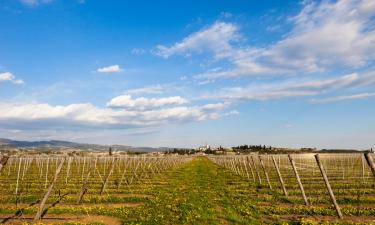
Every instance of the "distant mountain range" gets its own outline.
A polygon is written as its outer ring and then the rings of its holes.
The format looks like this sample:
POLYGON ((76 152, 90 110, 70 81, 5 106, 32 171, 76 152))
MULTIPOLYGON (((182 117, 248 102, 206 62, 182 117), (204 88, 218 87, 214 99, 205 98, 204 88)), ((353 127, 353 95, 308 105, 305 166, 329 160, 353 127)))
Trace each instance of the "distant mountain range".
POLYGON ((20 141, 8 139, 0 138, 0 147, 3 146, 18 148, 27 148, 34 149, 38 148, 43 149, 63 149, 72 148, 76 149, 85 150, 106 151, 110 147, 115 150, 122 151, 145 152, 164 151, 170 149, 165 147, 158 148, 146 147, 137 147, 121 145, 102 145, 92 144, 80 143, 65 141, 58 140, 40 141, 20 141))

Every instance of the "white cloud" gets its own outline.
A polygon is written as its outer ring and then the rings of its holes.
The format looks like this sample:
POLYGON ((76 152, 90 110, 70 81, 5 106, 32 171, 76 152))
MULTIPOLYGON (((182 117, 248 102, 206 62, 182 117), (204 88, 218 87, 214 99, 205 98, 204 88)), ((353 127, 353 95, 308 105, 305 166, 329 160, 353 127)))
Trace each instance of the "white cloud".
POLYGON ((12 120, 18 120, 32 121, 43 120, 66 119, 72 121, 78 122, 103 123, 109 123, 107 124, 115 123, 115 120, 111 117, 114 116, 110 110, 104 109, 99 109, 94 106, 90 104, 73 104, 65 106, 52 106, 48 104, 35 103, 25 104, 12 104, 4 103, 0 105, 0 111, 2 115, 0 117, 1 120, 7 119, 12 120))
POLYGON ((246 46, 236 44, 240 37, 239 28, 235 24, 223 22, 216 22, 212 26, 192 34, 170 47, 166 47, 161 45, 157 46, 159 55, 167 58, 176 54, 188 55, 205 51, 211 52, 215 60, 223 59, 232 64, 232 68, 215 71, 208 71, 195 75, 196 79, 211 79, 223 77, 231 77, 266 74, 295 74, 300 72, 307 73, 323 72, 337 66, 341 67, 358 68, 366 65, 375 59, 375 25, 374 21, 375 11, 375 4, 373 0, 342 0, 340 1, 307 1, 300 12, 289 20, 292 24, 292 30, 285 34, 282 39, 275 43, 264 47, 246 46))
POLYGON ((341 101, 357 100, 370 98, 371 97, 375 97, 375 93, 361 93, 359 94, 349 95, 337 96, 328 98, 318 99, 313 99, 309 102, 314 103, 325 103, 341 101))
POLYGON ((201 109, 204 110, 210 111, 211 110, 222 110, 228 107, 231 104, 228 102, 224 102, 222 103, 212 103, 201 106, 201 109))
POLYGON ((164 89, 165 88, 161 85, 156 85, 152 86, 148 86, 139 88, 130 89, 126 91, 126 93, 133 94, 159 94, 163 93, 164 89))
POLYGON ((176 107, 157 110, 150 111, 146 111, 142 113, 144 117, 148 120, 155 121, 162 121, 169 120, 176 121, 174 120, 181 121, 189 121, 193 120, 197 121, 201 121, 209 119, 216 119, 220 117, 219 113, 213 112, 207 113, 203 111, 198 107, 188 107, 182 106, 184 107, 176 107))
POLYGON ((294 28, 283 40, 263 51, 261 57, 278 67, 284 67, 281 65, 286 65, 287 69, 297 70, 301 70, 309 72, 324 70, 331 65, 343 64, 356 67, 361 66, 374 59, 375 44, 375 31, 373 25, 373 17, 375 13, 374 1, 370 0, 344 0, 340 1, 323 1, 319 4, 315 2, 311 2, 305 5, 301 12, 290 20, 294 23, 294 28))
POLYGON ((122 95, 116 97, 112 99, 107 103, 107 107, 116 108, 121 108, 132 109, 143 110, 164 107, 162 106, 175 105, 180 105, 188 103, 189 102, 185 99, 179 96, 168 97, 162 98, 149 98, 141 97, 133 99, 131 95, 122 95))
POLYGON ((357 81, 357 84, 361 83, 363 80, 362 76, 361 78, 357 73, 353 73, 351 74, 345 75, 340 77, 336 77, 331 79, 327 79, 321 80, 311 81, 289 85, 287 88, 290 90, 320 90, 324 90, 341 88, 348 87, 355 84, 357 81))
POLYGON ((112 65, 110 66, 102 67, 97 69, 96 71, 99 73, 117 73, 122 71, 121 67, 118 65, 112 65))
POLYGON ((189 55, 192 53, 200 53, 205 50, 212 51, 218 57, 223 57, 226 52, 232 48, 231 42, 236 40, 240 37, 237 32, 237 28, 234 24, 221 22, 216 22, 211 26, 207 28, 192 34, 183 39, 181 42, 178 42, 173 45, 169 47, 162 45, 158 45, 156 48, 155 54, 162 57, 167 58, 171 56, 176 54, 189 55))
POLYGON ((88 103, 82 104, 58 105, 56 106, 44 103, 29 103, 25 104, 15 103, 0 103, 0 124, 3 128, 17 130, 25 130, 29 129, 38 130, 59 129, 72 130, 85 128, 89 129, 92 128, 124 129, 140 127, 151 127, 173 122, 183 122, 202 121, 212 119, 217 119, 225 115, 220 113, 221 109, 211 110, 207 111, 201 106, 182 106, 144 110, 134 109, 129 109, 100 108, 88 103))
POLYGON ((3 72, 5 73, 0 73, 0 82, 4 82, 7 81, 11 82, 15 84, 24 84, 24 81, 20 79, 16 79, 16 78, 12 73, 8 72, 3 72))
POLYGON ((278 82, 263 84, 258 83, 253 85, 242 87, 223 88, 222 90, 216 93, 205 96, 202 98, 215 99, 225 99, 229 101, 238 100, 258 100, 262 101, 280 99, 292 97, 313 96, 325 93, 331 91, 364 86, 365 85, 371 85, 375 84, 375 73, 369 73, 361 75, 354 73, 343 76, 329 79, 326 79, 309 81, 301 80, 289 80, 282 82, 278 82))

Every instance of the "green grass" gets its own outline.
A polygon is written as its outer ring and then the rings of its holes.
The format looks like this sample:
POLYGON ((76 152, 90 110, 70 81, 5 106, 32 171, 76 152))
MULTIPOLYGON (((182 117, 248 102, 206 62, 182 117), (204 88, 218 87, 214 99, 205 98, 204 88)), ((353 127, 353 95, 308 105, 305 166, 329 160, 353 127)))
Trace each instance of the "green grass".
MULTIPOLYGON (((361 183, 348 184, 351 189, 336 189, 348 185, 337 183, 335 187, 336 195, 341 196, 338 200, 347 221, 337 221, 335 212, 331 205, 323 186, 315 181, 303 180, 312 206, 304 206, 298 188, 284 170, 283 174, 288 185, 289 197, 283 196, 274 172, 269 168, 271 182, 274 190, 270 191, 263 178, 263 183, 259 184, 246 177, 242 169, 242 175, 237 175, 229 169, 217 165, 205 157, 196 157, 186 163, 177 164, 157 174, 153 173, 146 164, 140 169, 137 177, 132 184, 123 184, 120 189, 117 185, 122 173, 122 167, 117 168, 112 175, 107 188, 107 194, 101 196, 97 194, 102 182, 98 176, 92 176, 88 193, 84 198, 84 204, 76 205, 77 193, 81 187, 82 173, 78 163, 73 165, 70 177, 73 182, 65 183, 65 171, 48 202, 52 203, 59 199, 60 193, 64 196, 60 203, 48 209, 47 215, 104 215, 118 218, 125 224, 356 224, 349 221, 351 216, 358 217, 356 221, 368 216, 367 221, 375 216, 375 209, 371 206, 375 201, 371 189, 360 189, 361 183), (370 193, 365 195, 365 191, 370 193)), ((32 215, 36 213, 37 205, 30 204, 39 199, 44 190, 40 186, 44 181, 44 176, 40 177, 36 165, 30 168, 31 177, 26 177, 22 184, 20 191, 21 195, 16 198, 12 192, 13 188, 6 188, 13 185, 15 180, 5 179, 7 174, 2 174, 4 182, 2 185, 0 200, 0 214, 15 214, 32 215), (22 204, 17 206, 16 201, 22 204)), ((132 176, 132 171, 134 164, 125 177, 129 180, 132 176)), ((98 168, 106 168, 101 162, 98 168)))
MULTIPOLYGON (((169 182, 169 185, 155 189, 155 197, 148 202, 142 207, 133 211, 130 215, 131 222, 129 219, 124 223, 151 224, 259 224, 259 217, 255 210, 243 210, 239 204, 239 199, 237 199, 227 182, 241 182, 240 178, 235 177, 226 170, 217 166, 206 158, 199 157, 186 164, 164 178, 169 182)), ((247 205, 251 204, 251 200, 247 199, 247 205)))

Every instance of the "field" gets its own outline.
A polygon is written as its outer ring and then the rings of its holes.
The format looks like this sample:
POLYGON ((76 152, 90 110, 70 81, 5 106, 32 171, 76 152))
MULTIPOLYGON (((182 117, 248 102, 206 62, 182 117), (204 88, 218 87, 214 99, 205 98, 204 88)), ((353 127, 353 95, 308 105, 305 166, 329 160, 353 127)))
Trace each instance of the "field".
POLYGON ((313 154, 298 154, 291 156, 306 196, 305 201, 290 159, 287 155, 254 155, 231 156, 169 156, 147 157, 142 156, 126 157, 122 156, 106 157, 61 157, 33 156, 11 157, 0 173, 0 222, 8 224, 183 224, 360 224, 375 224, 375 200, 374 177, 363 154, 320 154, 320 160, 338 206, 343 218, 339 218, 315 158, 313 154), (281 176, 282 182, 276 168, 278 168, 281 176))

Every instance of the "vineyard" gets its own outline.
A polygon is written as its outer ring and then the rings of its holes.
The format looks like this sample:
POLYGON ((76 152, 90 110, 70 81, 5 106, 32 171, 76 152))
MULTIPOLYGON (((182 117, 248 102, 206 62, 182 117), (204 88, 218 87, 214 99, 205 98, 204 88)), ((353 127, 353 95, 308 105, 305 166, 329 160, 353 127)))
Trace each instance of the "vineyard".
POLYGON ((40 156, 0 157, 0 223, 13 224, 189 224, 333 224, 372 224, 375 219, 375 187, 372 154, 361 154, 331 154, 259 155, 255 154, 245 155, 192 157, 188 156, 114 156, 82 157, 40 156))
POLYGON ((189 158, 179 157, 167 157, 163 158, 149 157, 70 157, 66 158, 56 157, 16 157, 8 159, 6 166, 2 168, 0 178, 0 213, 9 216, 3 218, 3 222, 11 221, 17 218, 23 218, 25 214, 36 215, 27 218, 37 220, 43 218, 47 212, 53 214, 111 214, 115 212, 122 213, 121 210, 137 206, 147 195, 149 189, 158 184, 153 178, 189 160, 189 158))
MULTIPOLYGON (((363 154, 323 154, 316 156, 311 154, 290 155, 271 155, 235 157, 210 157, 214 162, 230 170, 235 174, 248 180, 253 186, 250 190, 246 184, 240 184, 238 191, 242 194, 250 198, 256 199, 257 205, 257 210, 262 213, 278 219, 287 221, 301 215, 305 218, 319 218, 326 220, 341 222, 346 221, 362 222, 367 221, 375 221, 375 190, 374 175, 369 164, 363 154)), ((370 164, 372 164, 372 156, 368 153, 367 156, 370 164)))

